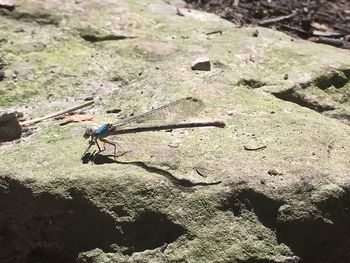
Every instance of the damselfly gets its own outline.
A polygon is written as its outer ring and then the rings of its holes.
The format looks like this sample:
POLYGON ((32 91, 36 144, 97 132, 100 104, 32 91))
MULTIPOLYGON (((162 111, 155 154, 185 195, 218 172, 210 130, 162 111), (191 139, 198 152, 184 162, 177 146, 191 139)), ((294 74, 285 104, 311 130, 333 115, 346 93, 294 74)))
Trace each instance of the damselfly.
POLYGON ((202 101, 193 97, 186 97, 170 103, 140 115, 128 118, 128 119, 112 124, 113 123, 106 123, 95 129, 88 128, 83 135, 85 139, 89 139, 89 144, 83 155, 83 158, 93 145, 97 145, 98 151, 95 156, 100 153, 106 150, 105 144, 111 144, 114 148, 114 156, 117 156, 117 143, 106 139, 109 136, 122 134, 142 132, 153 131, 167 130, 184 128, 205 127, 211 126, 223 128, 226 124, 222 121, 194 122, 181 122, 186 118, 193 115, 203 109, 204 105, 202 101), (99 142, 103 142, 103 148, 101 148, 99 142))

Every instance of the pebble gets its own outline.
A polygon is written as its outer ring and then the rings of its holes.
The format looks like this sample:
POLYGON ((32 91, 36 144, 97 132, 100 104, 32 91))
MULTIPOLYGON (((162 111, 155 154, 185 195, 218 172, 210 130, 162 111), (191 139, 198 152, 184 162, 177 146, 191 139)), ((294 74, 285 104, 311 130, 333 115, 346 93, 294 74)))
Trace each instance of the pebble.
POLYGON ((211 63, 209 59, 210 58, 204 57, 200 57, 202 58, 197 58, 192 64, 191 69, 194 70, 210 71, 211 69, 211 63))
POLYGON ((16 140, 14 139, 19 139, 21 136, 22 130, 18 120, 16 112, 12 112, 0 111, 0 142, 9 141, 16 140))
POLYGON ((274 169, 270 169, 268 172, 269 175, 276 176, 283 175, 283 173, 279 172, 278 171, 274 169))
POLYGON ((180 144, 179 142, 172 142, 168 144, 169 147, 174 148, 178 148, 180 144))
POLYGON ((13 79, 17 79, 18 77, 18 71, 16 70, 14 70, 12 77, 13 79))
POLYGON ((92 96, 88 96, 90 97, 86 97, 85 96, 84 101, 90 101, 94 100, 94 97, 92 96))

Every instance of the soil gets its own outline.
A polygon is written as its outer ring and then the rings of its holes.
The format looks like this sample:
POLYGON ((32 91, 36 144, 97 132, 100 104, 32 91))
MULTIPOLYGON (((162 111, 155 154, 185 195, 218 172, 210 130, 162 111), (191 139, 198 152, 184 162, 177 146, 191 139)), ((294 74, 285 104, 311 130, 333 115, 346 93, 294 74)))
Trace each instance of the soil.
POLYGON ((346 0, 335 0, 331 1, 321 0, 311 0, 307 1, 293 0, 191 0, 185 0, 188 7, 198 9, 217 14, 221 17, 241 26, 246 25, 256 25, 273 28, 287 33, 299 38, 343 48, 350 49, 350 1, 346 0))

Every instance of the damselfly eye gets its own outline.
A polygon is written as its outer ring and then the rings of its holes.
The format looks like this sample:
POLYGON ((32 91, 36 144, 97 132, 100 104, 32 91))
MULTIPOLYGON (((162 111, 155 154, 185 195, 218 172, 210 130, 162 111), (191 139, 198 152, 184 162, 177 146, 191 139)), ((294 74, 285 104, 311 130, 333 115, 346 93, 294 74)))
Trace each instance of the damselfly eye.
POLYGON ((87 139, 92 135, 93 131, 91 128, 90 128, 86 129, 86 130, 83 136, 86 140, 87 139))

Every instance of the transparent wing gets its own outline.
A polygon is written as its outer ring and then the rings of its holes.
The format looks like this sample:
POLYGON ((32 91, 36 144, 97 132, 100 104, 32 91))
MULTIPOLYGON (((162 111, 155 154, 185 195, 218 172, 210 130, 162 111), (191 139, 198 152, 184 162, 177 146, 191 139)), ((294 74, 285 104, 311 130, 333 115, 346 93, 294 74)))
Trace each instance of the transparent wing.
POLYGON ((140 126, 146 124, 151 124, 160 123, 167 124, 179 122, 184 120, 190 116, 193 116, 204 108, 204 103, 200 100, 196 98, 192 97, 187 97, 175 101, 140 115, 129 118, 119 122, 113 124, 119 128, 127 126, 130 127, 140 126))

